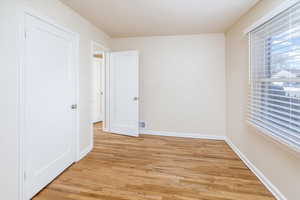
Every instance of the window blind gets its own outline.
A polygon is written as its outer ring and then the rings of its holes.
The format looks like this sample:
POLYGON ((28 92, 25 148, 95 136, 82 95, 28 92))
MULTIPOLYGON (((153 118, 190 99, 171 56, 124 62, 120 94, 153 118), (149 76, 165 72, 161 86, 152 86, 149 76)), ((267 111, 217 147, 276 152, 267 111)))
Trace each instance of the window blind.
POLYGON ((273 18, 264 24, 250 32, 250 97, 248 117, 249 121, 257 127, 264 129, 264 132, 272 135, 283 142, 288 144, 293 147, 300 149, 300 3, 298 3, 273 18))

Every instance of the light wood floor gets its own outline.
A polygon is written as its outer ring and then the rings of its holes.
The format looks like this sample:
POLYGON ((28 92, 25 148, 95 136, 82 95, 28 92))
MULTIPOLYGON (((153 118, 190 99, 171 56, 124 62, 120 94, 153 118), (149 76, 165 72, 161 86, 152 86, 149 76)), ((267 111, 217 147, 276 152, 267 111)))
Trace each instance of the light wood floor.
POLYGON ((219 141, 142 135, 138 138, 129 137, 105 133, 101 132, 101 124, 95 125, 95 145, 93 150, 87 157, 72 166, 33 199, 36 200, 266 200, 275 199, 235 154, 225 142, 219 141))

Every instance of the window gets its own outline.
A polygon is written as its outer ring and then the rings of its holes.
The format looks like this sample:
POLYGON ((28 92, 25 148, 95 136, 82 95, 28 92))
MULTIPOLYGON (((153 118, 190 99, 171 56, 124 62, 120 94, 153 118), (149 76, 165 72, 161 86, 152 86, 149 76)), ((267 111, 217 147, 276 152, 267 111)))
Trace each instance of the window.
POLYGON ((264 24, 250 32, 250 61, 251 65, 250 72, 250 96, 249 121, 257 127, 261 128, 271 135, 283 142, 300 150, 300 5, 299 3, 284 11, 264 24))

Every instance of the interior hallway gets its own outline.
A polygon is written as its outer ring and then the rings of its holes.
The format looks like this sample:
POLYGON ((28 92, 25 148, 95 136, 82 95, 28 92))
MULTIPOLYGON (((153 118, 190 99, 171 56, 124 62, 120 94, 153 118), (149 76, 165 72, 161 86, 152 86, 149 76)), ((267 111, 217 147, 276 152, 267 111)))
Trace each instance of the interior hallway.
POLYGON ((243 163, 224 141, 220 141, 182 138, 140 135, 142 136, 137 138, 105 133, 101 131, 102 123, 97 123, 94 128, 95 134, 95 142, 93 151, 81 161, 73 165, 34 198, 34 200, 197 200, 268 200, 275 199, 248 168, 243 163))

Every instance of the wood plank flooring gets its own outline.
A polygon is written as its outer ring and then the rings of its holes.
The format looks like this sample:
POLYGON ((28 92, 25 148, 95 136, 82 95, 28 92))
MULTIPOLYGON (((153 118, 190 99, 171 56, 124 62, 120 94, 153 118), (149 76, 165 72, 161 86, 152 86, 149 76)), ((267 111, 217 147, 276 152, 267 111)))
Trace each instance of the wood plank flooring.
POLYGON ((142 135, 138 138, 129 137, 105 133, 101 132, 101 124, 97 124, 94 129, 95 131, 95 145, 93 151, 85 158, 68 169, 36 196, 33 200, 268 200, 275 199, 248 168, 243 163, 224 141, 219 141, 142 135))

